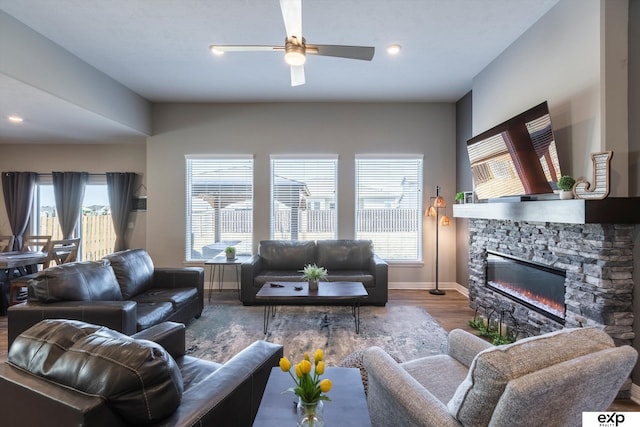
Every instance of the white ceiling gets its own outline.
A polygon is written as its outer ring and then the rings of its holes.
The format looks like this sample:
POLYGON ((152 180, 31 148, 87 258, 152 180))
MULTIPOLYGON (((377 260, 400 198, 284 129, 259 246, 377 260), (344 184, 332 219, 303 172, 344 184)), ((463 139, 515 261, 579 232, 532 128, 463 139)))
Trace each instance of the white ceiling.
MULTIPOLYGON (((557 0, 303 0, 303 33, 308 43, 375 46, 376 52, 372 62, 309 55, 305 67, 307 85, 291 87, 288 68, 279 52, 226 53, 223 57, 213 56, 208 49, 209 44, 250 44, 283 45, 285 33, 278 0, 0 0, 0 9, 151 102, 455 102, 471 89, 472 78, 559 1, 557 0), (393 42, 403 45, 400 55, 391 58, 384 49, 393 42)), ((56 142, 61 141, 95 142, 107 139, 114 141, 143 135, 122 125, 40 90, 0 73, 0 141, 56 142), (5 116, 17 111, 29 114, 22 125, 8 124, 5 116)))

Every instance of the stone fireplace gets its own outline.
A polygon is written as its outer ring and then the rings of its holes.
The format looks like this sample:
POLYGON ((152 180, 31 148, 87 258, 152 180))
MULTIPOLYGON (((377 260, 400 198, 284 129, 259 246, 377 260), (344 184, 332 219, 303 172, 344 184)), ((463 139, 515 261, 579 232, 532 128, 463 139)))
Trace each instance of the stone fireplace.
POLYGON ((469 293, 470 303, 473 308, 492 307, 508 315, 503 318, 508 327, 517 324, 523 336, 537 335, 566 327, 578 327, 593 326, 603 329, 619 344, 631 344, 634 336, 632 302, 633 286, 633 235, 634 225, 616 224, 578 224, 482 219, 469 219, 470 254, 469 265, 469 293), (558 271, 564 271, 564 316, 552 316, 516 300, 487 283, 487 256, 492 253, 499 253, 558 271))
POLYGON ((588 200, 582 199, 484 203, 453 205, 454 217, 469 219, 469 297, 472 308, 491 306, 504 313, 505 322, 517 323, 523 331, 523 335, 537 335, 566 327, 594 326, 604 330, 619 344, 632 344, 634 337, 633 323, 634 317, 632 302, 634 286, 634 267, 639 261, 633 257, 634 235, 637 239, 640 220, 640 197, 622 198, 608 197, 601 200, 588 200), (488 286, 486 266, 488 252, 499 253, 545 267, 564 272, 564 319, 558 319, 522 304, 488 286))

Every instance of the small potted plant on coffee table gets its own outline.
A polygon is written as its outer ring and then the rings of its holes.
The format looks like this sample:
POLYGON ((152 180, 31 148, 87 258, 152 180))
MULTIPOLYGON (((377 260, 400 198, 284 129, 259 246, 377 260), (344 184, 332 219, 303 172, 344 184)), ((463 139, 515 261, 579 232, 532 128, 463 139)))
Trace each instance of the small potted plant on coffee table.
POLYGON ((236 258, 236 251, 235 247, 231 246, 229 246, 225 248, 226 259, 227 258, 228 260, 232 260, 236 258))
POLYGON ((328 272, 325 267, 319 267, 315 264, 307 264, 302 271, 303 275, 301 276, 308 281, 309 290, 318 290, 318 282, 323 279, 327 276, 328 272))
POLYGON ((558 180, 557 185, 560 190, 560 199, 573 199, 573 194, 572 189, 576 181, 572 176, 564 175, 558 180))

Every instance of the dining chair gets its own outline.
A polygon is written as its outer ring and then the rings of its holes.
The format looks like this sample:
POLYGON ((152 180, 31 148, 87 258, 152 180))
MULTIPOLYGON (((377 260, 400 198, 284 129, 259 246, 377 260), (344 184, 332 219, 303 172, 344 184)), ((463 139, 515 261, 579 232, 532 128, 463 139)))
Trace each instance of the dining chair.
POLYGON ((43 264, 43 269, 50 267, 54 263, 58 265, 76 261, 80 242, 80 238, 71 239, 51 240, 47 247, 47 258, 43 264))
POLYGON ((13 250, 14 236, 12 235, 3 235, 1 236, 0 237, 0 252, 8 252, 13 250))
POLYGON ((23 238, 23 243, 21 251, 46 252, 47 247, 51 240, 52 236, 48 235, 35 235, 31 236, 27 236, 23 238))
MULTIPOLYGON (((80 238, 70 239, 50 240, 45 251, 48 255, 41 265, 43 270, 53 265, 59 265, 76 261, 80 242, 80 238)), ((25 275, 12 279, 10 283, 9 304, 12 305, 20 303, 19 296, 22 289, 27 287, 30 279, 34 277, 38 272, 25 275)))

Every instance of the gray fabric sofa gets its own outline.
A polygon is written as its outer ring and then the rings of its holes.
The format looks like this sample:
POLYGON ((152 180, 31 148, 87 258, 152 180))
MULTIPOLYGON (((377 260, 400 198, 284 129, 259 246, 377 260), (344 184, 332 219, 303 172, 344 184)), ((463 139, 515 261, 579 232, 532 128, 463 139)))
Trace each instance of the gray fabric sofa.
POLYGON ((368 375, 368 404, 373 426, 484 427, 540 426, 561 427, 580 426, 582 413, 606 411, 629 376, 637 360, 637 351, 630 346, 616 347, 612 339, 603 331, 591 328, 563 329, 562 330, 524 339, 512 344, 494 347, 480 338, 461 330, 454 330, 449 333, 447 353, 418 359, 404 363, 398 363, 379 347, 371 347, 364 352, 363 363, 368 375))
POLYGON ((28 283, 28 302, 9 307, 8 313, 8 346, 21 333, 43 319, 60 318, 80 320, 105 326, 125 334, 130 335, 165 321, 186 322, 202 313, 204 301, 204 269, 199 267, 155 268, 149 254, 143 249, 132 249, 111 254, 99 261, 74 262, 48 268, 35 275, 28 283))
POLYGON ((244 305, 260 304, 255 300, 255 295, 265 283, 281 281, 303 281, 301 270, 308 264, 316 264, 327 269, 328 273, 326 280, 330 282, 349 281, 362 282, 368 293, 368 297, 364 300, 363 304, 384 306, 388 300, 388 264, 374 253, 373 244, 368 240, 328 240, 306 241, 262 240, 259 245, 258 253, 241 265, 241 299, 244 305))
POLYGON ((185 355, 185 326, 179 323, 166 322, 153 326, 130 337, 104 327, 77 321, 49 319, 38 323, 19 336, 10 350, 7 362, 0 364, 0 409, 3 425, 17 427, 54 425, 65 426, 112 427, 136 425, 163 426, 219 426, 250 427, 256 414, 271 370, 283 355, 283 346, 258 340, 223 364, 204 360, 185 355))

